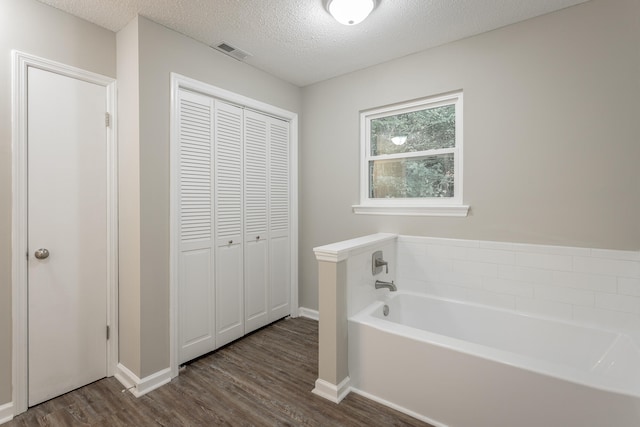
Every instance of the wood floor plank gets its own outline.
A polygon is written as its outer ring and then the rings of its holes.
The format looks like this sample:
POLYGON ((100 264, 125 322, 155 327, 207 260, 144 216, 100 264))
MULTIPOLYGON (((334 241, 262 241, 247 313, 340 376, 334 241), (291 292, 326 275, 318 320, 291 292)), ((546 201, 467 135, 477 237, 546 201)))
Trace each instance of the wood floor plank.
POLYGON ((358 427, 385 426, 429 426, 420 421, 352 393, 337 405, 311 393, 317 376, 318 326, 316 321, 303 318, 287 318, 274 323, 187 365, 172 382, 137 399, 124 390, 115 378, 107 378, 36 406, 7 423, 5 427, 44 426, 90 426, 94 427, 145 426, 304 426, 317 427, 340 426, 358 427))

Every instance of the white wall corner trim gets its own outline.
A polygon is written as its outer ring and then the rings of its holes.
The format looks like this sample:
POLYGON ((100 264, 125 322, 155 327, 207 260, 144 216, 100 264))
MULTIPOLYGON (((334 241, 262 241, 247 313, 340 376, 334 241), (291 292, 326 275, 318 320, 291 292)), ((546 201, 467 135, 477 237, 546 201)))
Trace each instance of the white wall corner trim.
POLYGON ((12 420, 13 418, 13 402, 9 402, 0 406, 0 424, 6 423, 12 420))
MULTIPOLYGON (((36 68, 105 87, 107 98, 106 112, 110 114, 111 122, 107 129, 107 230, 107 284, 108 288, 107 307, 107 323, 110 327, 111 336, 107 344, 107 375, 114 375, 118 354, 118 243, 117 142, 116 81, 112 78, 22 52, 13 50, 12 55, 12 248, 12 254, 26 254, 28 249, 27 198, 28 181, 27 166, 27 86, 28 67, 36 68)), ((12 336, 12 351, 13 413, 17 415, 27 410, 28 392, 28 324, 28 304, 27 283, 28 262, 25 256, 14 256, 12 262, 12 311, 13 315, 12 336)))
POLYGON ((311 392, 335 403, 340 403, 347 395, 351 391, 350 382, 350 377, 347 377, 337 385, 332 384, 326 381, 321 379, 317 379, 315 383, 315 387, 311 392))
POLYGON ((123 365, 119 363, 116 368, 115 376, 118 381, 137 398, 138 398, 170 382, 172 378, 170 368, 167 368, 141 379, 123 365))
POLYGON ((300 307, 299 310, 299 316, 307 318, 312 320, 319 321, 319 311, 317 310, 312 309, 304 307, 300 307))

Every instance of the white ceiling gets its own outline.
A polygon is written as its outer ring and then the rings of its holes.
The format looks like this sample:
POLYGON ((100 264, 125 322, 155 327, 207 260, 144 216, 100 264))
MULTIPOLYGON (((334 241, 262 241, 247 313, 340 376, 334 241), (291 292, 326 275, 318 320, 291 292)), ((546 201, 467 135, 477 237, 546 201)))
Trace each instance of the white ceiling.
POLYGON ((324 0, 38 0, 116 32, 120 30, 138 14, 209 45, 216 45, 223 41, 252 54, 245 62, 299 86, 304 86, 429 48, 491 30, 587 1, 577 0, 378 0, 378 6, 364 22, 356 26, 345 26, 338 23, 325 11, 324 0))

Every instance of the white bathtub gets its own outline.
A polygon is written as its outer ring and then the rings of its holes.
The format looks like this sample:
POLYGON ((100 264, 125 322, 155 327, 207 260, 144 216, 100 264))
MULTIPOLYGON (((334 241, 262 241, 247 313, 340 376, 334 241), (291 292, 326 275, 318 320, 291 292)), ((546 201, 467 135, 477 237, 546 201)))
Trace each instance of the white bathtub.
POLYGON ((526 427, 530 426, 587 427, 640 427, 640 348, 628 335, 584 327, 576 324, 533 317, 514 312, 407 293, 394 292, 384 301, 376 302, 349 319, 349 368, 352 390, 438 426, 465 427, 526 427), (383 307, 386 303, 389 307, 389 316, 383 316, 383 307))

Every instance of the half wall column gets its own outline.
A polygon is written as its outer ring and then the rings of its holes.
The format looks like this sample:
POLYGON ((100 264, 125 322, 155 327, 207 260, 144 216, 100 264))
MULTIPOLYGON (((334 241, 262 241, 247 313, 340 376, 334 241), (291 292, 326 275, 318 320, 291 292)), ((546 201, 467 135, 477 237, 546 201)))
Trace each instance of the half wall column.
POLYGON ((321 321, 319 323, 319 359, 318 378, 315 384, 314 393, 334 402, 338 403, 349 393, 348 358, 347 287, 347 264, 346 259, 339 260, 337 256, 316 253, 319 271, 319 309, 321 321))

